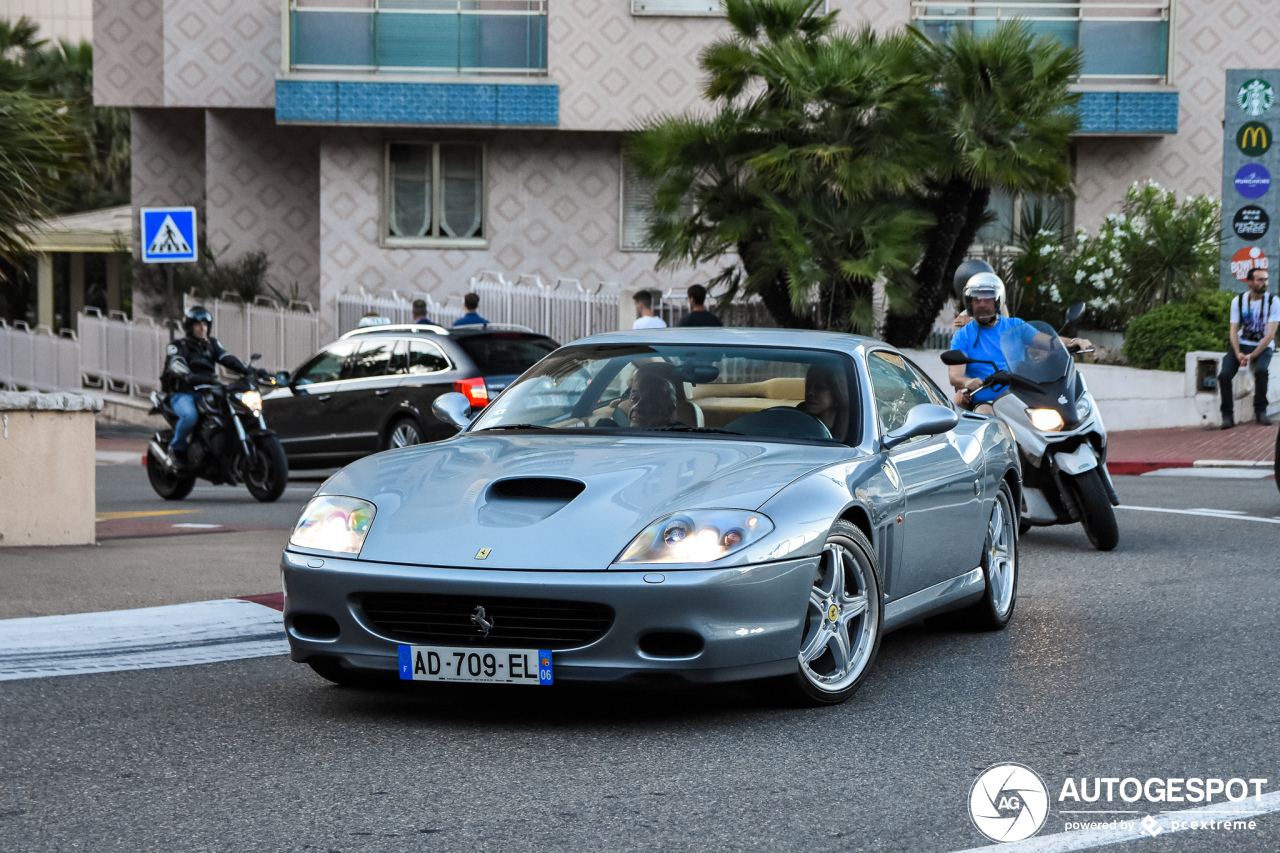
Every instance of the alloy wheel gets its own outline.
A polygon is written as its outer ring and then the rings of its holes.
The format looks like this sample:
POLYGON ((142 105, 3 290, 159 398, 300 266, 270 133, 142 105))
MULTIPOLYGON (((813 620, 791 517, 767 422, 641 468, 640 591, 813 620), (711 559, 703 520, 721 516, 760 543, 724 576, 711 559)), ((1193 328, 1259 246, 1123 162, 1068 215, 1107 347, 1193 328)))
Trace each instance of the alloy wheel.
POLYGON ((1002 619, 1007 615, 1012 605, 1017 569, 1013 513, 1007 497, 1003 491, 997 494, 989 524, 987 546, 988 576, 992 589, 992 604, 997 616, 1002 619))
POLYGON ((829 542, 824 549, 810 594, 805 635, 799 655, 800 671, 813 686, 825 692, 838 692, 852 685, 866 668, 874 652, 880 611, 869 598, 875 588, 868 583, 866 572, 870 571, 840 542, 829 542))
POLYGON ((420 444, 421 437, 416 426, 409 421, 400 421, 393 430, 390 436, 389 447, 395 449, 420 444))

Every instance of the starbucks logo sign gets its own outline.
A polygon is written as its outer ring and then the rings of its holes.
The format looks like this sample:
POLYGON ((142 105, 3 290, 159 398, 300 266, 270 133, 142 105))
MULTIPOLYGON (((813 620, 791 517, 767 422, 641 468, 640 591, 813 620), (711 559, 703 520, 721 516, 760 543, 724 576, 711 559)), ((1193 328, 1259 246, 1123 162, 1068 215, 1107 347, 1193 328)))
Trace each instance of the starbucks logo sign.
POLYGON ((1253 78, 1245 82, 1237 92, 1237 103, 1240 109, 1252 116, 1260 116, 1270 109, 1274 101, 1274 89, 1269 83, 1260 78, 1253 78))

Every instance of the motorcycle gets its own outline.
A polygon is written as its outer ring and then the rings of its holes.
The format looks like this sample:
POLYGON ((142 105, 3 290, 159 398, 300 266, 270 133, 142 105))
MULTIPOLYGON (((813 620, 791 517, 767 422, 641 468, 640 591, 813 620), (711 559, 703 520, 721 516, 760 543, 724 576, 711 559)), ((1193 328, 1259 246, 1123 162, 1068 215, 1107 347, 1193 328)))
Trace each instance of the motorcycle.
MULTIPOLYGON (((1006 332, 999 343, 1009 368, 997 371, 983 381, 983 388, 1007 389, 992 402, 997 417, 1010 427, 1018 445, 1023 475, 1023 489, 1020 531, 1039 526, 1081 523, 1092 545, 1099 551, 1110 551, 1118 545, 1119 533, 1114 507, 1120 504, 1106 467, 1107 432, 1095 402, 1069 351, 1053 328, 1039 321, 1015 327, 1006 332)), ((948 350, 940 356, 946 365, 982 363, 997 367, 993 362, 975 359, 958 350, 948 350)), ((1068 309, 1066 324, 1080 317, 1084 306, 1080 303, 1068 309)))
MULTIPOLYGON (((274 502, 283 494, 288 478, 287 457, 276 434, 265 425, 259 386, 275 386, 278 381, 258 368, 249 373, 228 384, 215 383, 197 386, 194 391, 199 418, 188 440, 186 469, 177 469, 168 451, 178 417, 171 407, 167 395, 152 392, 152 414, 162 414, 171 428, 157 432, 149 443, 146 468, 150 482, 157 495, 167 500, 181 500, 190 493, 197 478, 216 484, 244 484, 255 499, 261 502, 274 502)), ((261 356, 255 353, 249 364, 261 356)))

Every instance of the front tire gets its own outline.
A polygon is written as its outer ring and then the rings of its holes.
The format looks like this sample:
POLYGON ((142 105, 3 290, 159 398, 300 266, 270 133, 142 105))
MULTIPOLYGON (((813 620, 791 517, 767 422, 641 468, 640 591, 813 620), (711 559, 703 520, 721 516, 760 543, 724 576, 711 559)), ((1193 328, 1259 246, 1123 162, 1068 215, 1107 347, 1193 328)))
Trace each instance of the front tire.
POLYGON ((1119 536, 1118 524, 1112 504, 1097 469, 1093 469, 1069 478, 1081 513, 1081 522, 1090 541, 1098 551, 1112 551, 1118 544, 1119 536))
POLYGON ((244 462, 244 481, 251 495, 260 502, 274 502, 282 495, 287 485, 288 473, 288 464, 287 457, 278 438, 272 435, 253 440, 254 456, 244 462))
POLYGON ((162 499, 174 501, 183 499, 190 493, 196 480, 195 476, 189 473, 178 473, 161 461, 149 447, 147 457, 147 470, 148 478, 153 489, 162 499))
POLYGON ((982 560, 982 565, 986 586, 982 599, 955 614, 974 629, 992 631, 1004 629, 1009 622, 1016 604, 1018 573, 1018 537, 1015 532, 1013 500, 1007 483, 1002 483, 997 493, 989 522, 982 560))
POLYGON ((797 657, 797 670, 789 682, 791 697, 803 705, 822 706, 842 703, 855 693, 866 677, 877 653, 883 629, 883 602, 880 571, 873 547, 862 532, 848 521, 837 520, 828 535, 810 592, 801 644, 797 657))

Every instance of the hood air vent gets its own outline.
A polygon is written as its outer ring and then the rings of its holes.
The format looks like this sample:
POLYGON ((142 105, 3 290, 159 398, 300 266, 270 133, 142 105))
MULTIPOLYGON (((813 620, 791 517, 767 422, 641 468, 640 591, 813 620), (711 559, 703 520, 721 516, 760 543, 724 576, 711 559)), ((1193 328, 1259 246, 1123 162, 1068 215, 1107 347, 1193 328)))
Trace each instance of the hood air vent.
POLYGON ((494 482, 490 488, 490 497, 498 499, 521 499, 545 501, 558 501, 566 503, 574 499, 586 488, 580 481, 557 478, 515 478, 494 482))
POLYGON ((556 513, 584 491, 586 485, 576 480, 558 478, 513 478, 493 482, 488 489, 485 500, 478 512, 478 520, 481 525, 492 527, 520 527, 536 523, 556 513))

